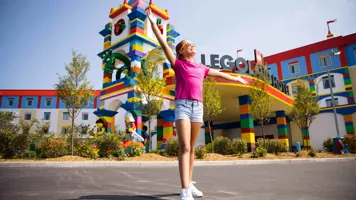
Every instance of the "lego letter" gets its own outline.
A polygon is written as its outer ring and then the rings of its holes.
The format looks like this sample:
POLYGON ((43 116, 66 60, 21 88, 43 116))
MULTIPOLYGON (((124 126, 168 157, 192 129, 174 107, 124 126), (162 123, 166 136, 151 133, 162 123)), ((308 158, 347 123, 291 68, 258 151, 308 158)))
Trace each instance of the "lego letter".
POLYGON ((220 68, 219 63, 219 55, 216 55, 212 54, 211 56, 210 54, 211 64, 211 68, 219 69, 220 68))
POLYGON ((201 62, 202 64, 208 66, 206 67, 211 67, 208 65, 206 65, 205 60, 205 54, 202 54, 201 57, 201 62))
POLYGON ((239 72, 244 73, 246 73, 248 70, 248 66, 247 61, 243 58, 240 57, 236 59, 235 62, 235 66, 238 68, 239 72), (241 68, 239 64, 240 64, 241 61, 244 66, 244 68, 241 68))
POLYGON ((232 69, 234 66, 234 62, 229 62, 232 61, 233 59, 232 57, 228 55, 224 55, 220 60, 220 66, 224 69, 230 69, 228 68, 232 69), (225 63, 226 58, 228 61, 230 61, 225 63))

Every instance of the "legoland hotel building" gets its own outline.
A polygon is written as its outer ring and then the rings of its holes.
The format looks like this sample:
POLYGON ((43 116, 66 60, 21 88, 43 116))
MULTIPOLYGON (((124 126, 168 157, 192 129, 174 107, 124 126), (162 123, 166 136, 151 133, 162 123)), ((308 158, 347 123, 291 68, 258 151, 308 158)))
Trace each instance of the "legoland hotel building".
MULTIPOLYGON (((255 78, 251 76, 251 68, 254 64, 263 62, 269 68, 273 83, 267 89, 274 101, 272 108, 274 115, 265 129, 266 137, 281 140, 287 143, 291 149, 299 142, 303 145, 310 145, 314 148, 320 148, 324 139, 337 136, 333 108, 331 102, 330 87, 333 91, 336 104, 336 117, 341 138, 347 133, 354 133, 356 122, 356 108, 354 96, 356 88, 356 33, 350 35, 334 37, 273 55, 264 56, 255 49, 255 60, 249 61, 244 59, 218 55, 202 56, 202 62, 214 68, 228 68, 230 64, 234 62, 247 64, 248 67, 240 68, 236 71, 248 82, 255 78), (302 133, 296 125, 287 117, 287 112, 293 104, 293 95, 298 84, 307 84, 311 90, 319 95, 318 100, 321 110, 307 132, 302 133), (328 81, 328 69, 330 71, 331 85, 328 81)), ((131 70, 140 69, 142 60, 149 51, 157 49, 158 43, 147 22, 144 8, 150 5, 162 34, 166 37, 169 44, 173 49, 179 34, 172 25, 167 22, 170 17, 167 10, 162 10, 150 1, 126 0, 117 8, 112 8, 109 14, 110 20, 99 33, 103 36, 103 49, 98 51, 98 56, 102 58, 110 52, 118 53, 115 58, 131 70)), ((95 94, 89 105, 82 110, 75 122, 79 124, 94 126, 99 118, 104 120, 104 126, 109 133, 116 125, 120 130, 125 130, 124 115, 130 111, 134 116, 137 129, 137 133, 141 134, 142 126, 147 125, 145 118, 140 116, 132 103, 136 84, 131 77, 124 77, 117 75, 115 81, 112 75, 116 72, 109 71, 110 66, 103 58, 103 66, 99 66, 103 71, 103 85, 95 94)), ((241 137, 247 141, 249 150, 254 149, 257 138, 262 137, 261 128, 253 121, 249 112, 251 103, 248 93, 249 86, 223 80, 217 78, 217 87, 222 93, 222 105, 225 111, 213 120, 213 137, 222 136, 230 138, 241 137)), ((36 118, 50 121, 50 131, 59 134, 66 133, 66 129, 71 121, 63 103, 56 95, 55 90, 4 90, 0 90, 0 111, 14 111, 25 120, 36 118)), ((162 61, 162 75, 166 82, 162 111, 152 125, 152 143, 153 149, 164 148, 166 140, 174 136, 174 72, 167 61, 162 61)), ((203 125, 197 145, 203 145, 210 141, 209 135, 203 125)), ((130 74, 135 77, 135 72, 130 74)), ((231 69, 225 71, 231 73, 231 69)))

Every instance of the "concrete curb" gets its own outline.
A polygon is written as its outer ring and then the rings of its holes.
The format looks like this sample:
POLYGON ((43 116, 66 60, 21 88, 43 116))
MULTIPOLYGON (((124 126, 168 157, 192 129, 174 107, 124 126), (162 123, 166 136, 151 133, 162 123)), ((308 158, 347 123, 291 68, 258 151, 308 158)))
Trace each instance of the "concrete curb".
MULTIPOLYGON (((62 168, 67 167, 71 168, 84 167, 178 167, 178 161, 85 161, 83 162, 0 162, 0 168, 32 167, 41 167, 62 168)), ((274 160, 243 160, 221 161, 195 161, 194 166, 222 166, 247 165, 275 164, 282 164, 315 163, 319 163, 342 162, 356 162, 356 158, 320 158, 316 159, 296 159, 274 160)))

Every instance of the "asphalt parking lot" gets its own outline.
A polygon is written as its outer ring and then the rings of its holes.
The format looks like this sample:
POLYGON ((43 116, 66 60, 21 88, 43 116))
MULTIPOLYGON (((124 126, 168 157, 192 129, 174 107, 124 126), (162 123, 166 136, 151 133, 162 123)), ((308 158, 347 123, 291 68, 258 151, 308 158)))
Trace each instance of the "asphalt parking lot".
MULTIPOLYGON (((180 186, 178 167, 99 167, 73 168, 45 168, 0 168, 0 198, 10 200, 20 199, 25 200, 41 199, 46 200, 56 199, 67 200, 95 199, 123 199, 127 200, 146 199, 179 199, 180 186)), ((278 199, 289 200, 333 200, 337 199, 356 200, 356 162, 336 162, 334 163, 308 163, 253 165, 229 166, 199 166, 194 169, 194 179, 197 183, 197 187, 205 193, 203 199, 223 199, 274 200, 278 199)))

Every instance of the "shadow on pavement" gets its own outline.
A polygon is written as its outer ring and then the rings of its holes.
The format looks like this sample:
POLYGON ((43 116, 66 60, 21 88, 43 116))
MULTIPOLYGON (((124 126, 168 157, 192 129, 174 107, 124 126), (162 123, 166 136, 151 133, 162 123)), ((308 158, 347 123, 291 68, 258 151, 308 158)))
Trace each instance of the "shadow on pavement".
POLYGON ((66 199, 69 200, 109 200, 116 200, 120 199, 125 200, 131 200, 150 199, 170 199, 164 197, 169 197, 178 196, 181 194, 177 193, 173 193, 171 194, 166 194, 148 195, 92 195, 82 196, 78 198, 74 199, 66 199))

